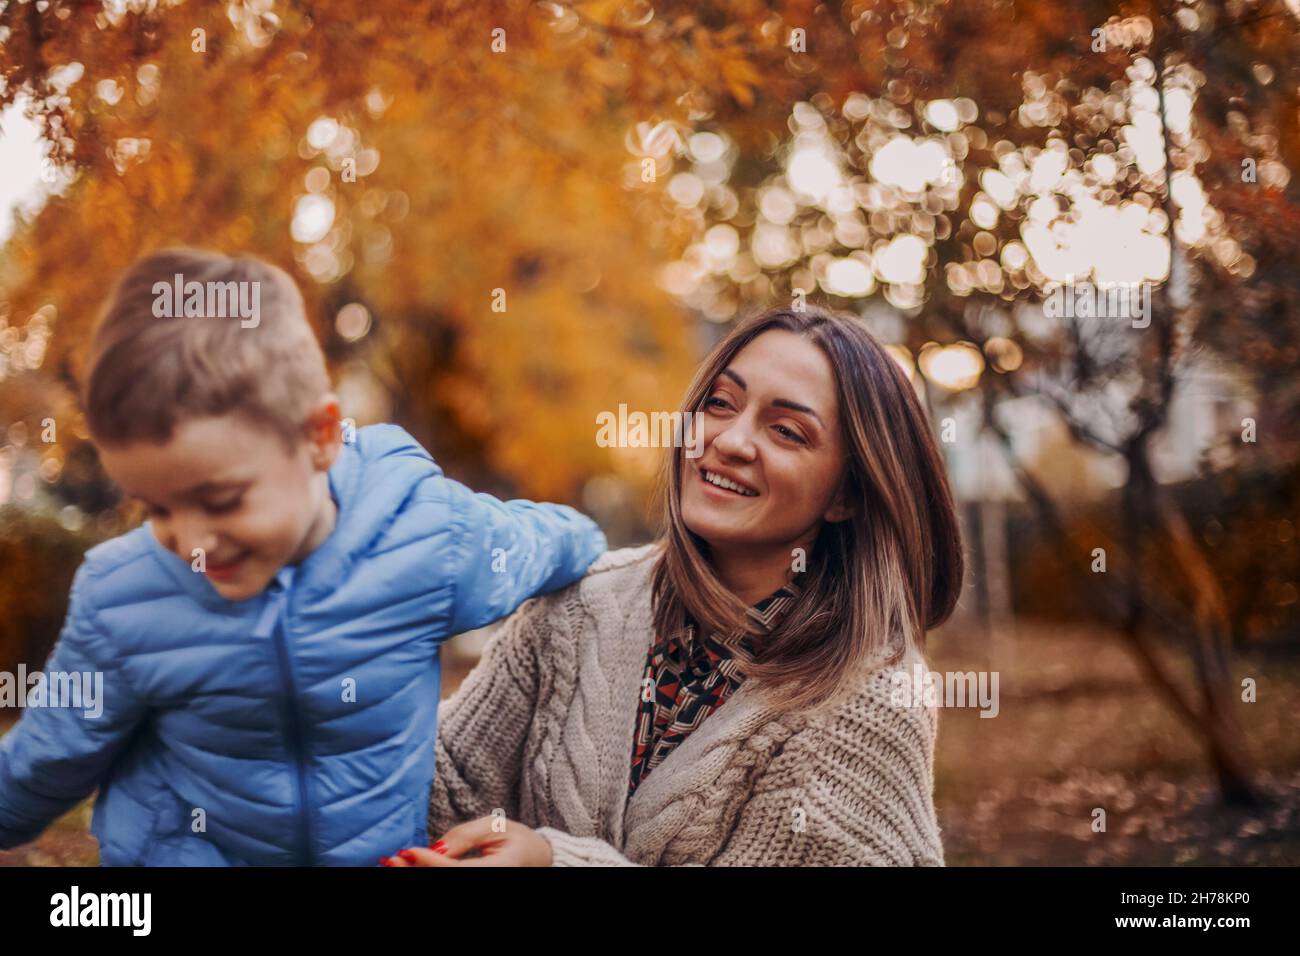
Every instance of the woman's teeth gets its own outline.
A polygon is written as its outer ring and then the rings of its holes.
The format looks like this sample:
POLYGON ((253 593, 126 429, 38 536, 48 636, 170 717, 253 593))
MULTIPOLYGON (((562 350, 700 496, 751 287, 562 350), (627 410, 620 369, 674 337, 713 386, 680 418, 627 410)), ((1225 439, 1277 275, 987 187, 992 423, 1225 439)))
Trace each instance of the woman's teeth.
POLYGON ((701 473, 704 480, 716 486, 735 492, 744 496, 757 496, 757 492, 748 489, 728 479, 701 469, 701 473))

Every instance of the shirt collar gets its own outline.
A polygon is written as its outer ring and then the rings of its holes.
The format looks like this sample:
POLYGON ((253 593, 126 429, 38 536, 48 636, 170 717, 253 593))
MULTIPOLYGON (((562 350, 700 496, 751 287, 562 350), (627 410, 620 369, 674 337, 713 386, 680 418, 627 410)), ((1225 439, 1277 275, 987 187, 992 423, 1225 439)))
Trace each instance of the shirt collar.
POLYGON ((750 606, 746 613, 747 627, 738 629, 726 637, 717 637, 718 642, 728 645, 735 645, 747 636, 759 636, 768 634, 776 628, 788 613, 803 592, 800 575, 795 575, 792 579, 769 595, 750 606))

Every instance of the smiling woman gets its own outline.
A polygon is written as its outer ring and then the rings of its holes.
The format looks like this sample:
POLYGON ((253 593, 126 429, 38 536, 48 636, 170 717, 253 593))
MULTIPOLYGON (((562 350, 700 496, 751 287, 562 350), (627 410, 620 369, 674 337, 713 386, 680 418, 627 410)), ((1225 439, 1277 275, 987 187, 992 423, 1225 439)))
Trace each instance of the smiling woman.
POLYGON ((387 865, 943 865, 932 796, 935 713, 922 702, 896 704, 892 675, 924 659, 924 632, 947 618, 957 600, 963 565, 960 537, 941 458, 915 394, 903 371, 857 320, 810 308, 805 312, 774 310, 738 326, 708 357, 687 393, 681 412, 702 415, 702 454, 694 459, 674 448, 662 489, 665 533, 655 545, 609 553, 568 589, 527 603, 489 642, 479 665, 442 709, 429 831, 445 834, 431 849, 409 848, 387 865))
POLYGON ((921 650, 925 631, 944 621, 955 605, 963 569, 959 531, 943 464, 915 392, 900 367, 859 321, 810 307, 804 312, 773 310, 739 327, 714 350, 688 391, 685 407, 704 409, 704 454, 697 462, 673 461, 664 500, 669 546, 655 568, 656 628, 663 632, 681 615, 692 615, 710 629, 726 632, 744 623, 748 607, 800 566, 807 593, 747 671, 795 708, 824 703, 839 690, 850 671, 875 659, 897 660, 906 649, 921 650), (712 489, 700 472, 720 475, 757 492, 747 500, 712 489))

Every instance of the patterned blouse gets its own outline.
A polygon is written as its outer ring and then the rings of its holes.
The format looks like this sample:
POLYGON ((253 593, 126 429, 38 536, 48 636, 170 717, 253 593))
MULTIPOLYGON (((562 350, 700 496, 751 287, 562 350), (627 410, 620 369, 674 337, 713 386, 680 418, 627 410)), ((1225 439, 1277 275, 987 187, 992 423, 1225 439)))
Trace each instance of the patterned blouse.
MULTIPOLYGON (((647 702, 644 691, 638 712, 629 786, 629 796, 654 769, 741 685, 744 675, 739 673, 735 652, 741 648, 752 660, 754 635, 741 628, 729 636, 714 634, 700 639, 698 625, 691 619, 681 633, 656 639, 649 652, 642 688, 648 688, 651 681, 655 689, 647 702)), ((750 608, 748 617, 754 633, 769 634, 794 605, 801 591, 796 578, 750 608)))

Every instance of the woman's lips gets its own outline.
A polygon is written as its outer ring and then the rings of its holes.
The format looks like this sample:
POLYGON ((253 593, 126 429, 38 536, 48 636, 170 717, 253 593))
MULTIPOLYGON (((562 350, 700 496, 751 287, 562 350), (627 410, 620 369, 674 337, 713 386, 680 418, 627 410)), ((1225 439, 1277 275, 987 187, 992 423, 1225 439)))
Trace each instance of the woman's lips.
POLYGON ((724 497, 732 499, 738 498, 743 499, 757 497, 757 495, 746 495, 731 489, 725 488, 708 481, 705 475, 705 469, 696 468, 699 481, 704 486, 707 491, 711 493, 716 497, 724 497))

